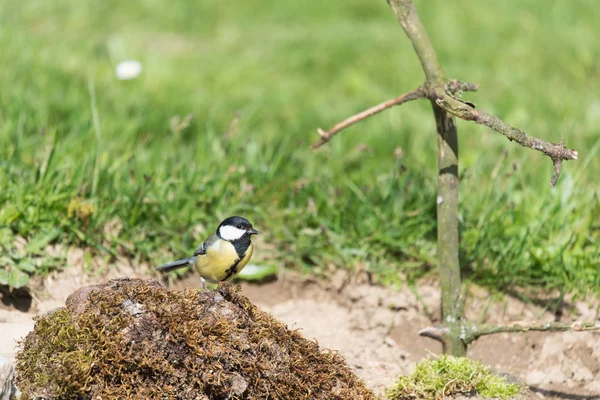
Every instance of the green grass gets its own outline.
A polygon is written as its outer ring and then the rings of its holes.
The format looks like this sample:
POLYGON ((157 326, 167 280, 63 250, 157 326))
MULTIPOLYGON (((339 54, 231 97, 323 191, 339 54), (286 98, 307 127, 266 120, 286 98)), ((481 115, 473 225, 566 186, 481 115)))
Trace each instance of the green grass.
MULTIPOLYGON (((385 282, 413 279, 431 270, 436 261, 435 236, 436 135, 430 104, 414 102, 386 112, 342 132, 319 153, 309 150, 318 126, 325 129, 352 114, 418 86, 424 78, 414 51, 384 1, 349 0, 342 4, 310 0, 299 2, 253 0, 235 3, 144 0, 139 2, 8 0, 0 11, 0 142, 0 241, 2 248, 0 283, 25 284, 29 276, 61 267, 62 257, 46 258, 45 245, 56 242, 89 248, 103 256, 123 255, 155 265, 189 253, 224 216, 240 214, 250 219, 271 245, 257 248, 256 261, 268 257, 278 265, 326 274, 328 264, 349 269, 361 265, 385 282), (115 63, 129 58, 141 60, 144 70, 136 81, 117 81, 114 75, 115 63), (193 113, 189 127, 171 122, 193 113), (400 146, 406 155, 398 161, 392 153, 400 146), (238 111, 241 115, 235 131, 229 129, 238 111)), ((549 189, 550 160, 471 123, 459 123, 461 154, 460 223, 464 272, 470 280, 500 290, 542 285, 579 295, 600 294, 600 219, 597 151, 600 147, 600 49, 597 44, 599 12, 593 0, 571 3, 530 0, 511 4, 461 1, 452 6, 440 0, 416 3, 448 76, 481 83, 481 92, 466 96, 481 108, 534 135, 557 143, 562 136, 580 153, 580 161, 566 163, 557 188, 549 189)))
POLYGON ((440 400, 459 394, 477 394, 484 398, 503 400, 513 398, 521 392, 520 385, 508 383, 503 377, 493 374, 489 368, 467 358, 442 355, 436 358, 423 360, 416 364, 414 372, 410 375, 401 376, 398 380, 386 393, 389 400, 417 399, 440 400))

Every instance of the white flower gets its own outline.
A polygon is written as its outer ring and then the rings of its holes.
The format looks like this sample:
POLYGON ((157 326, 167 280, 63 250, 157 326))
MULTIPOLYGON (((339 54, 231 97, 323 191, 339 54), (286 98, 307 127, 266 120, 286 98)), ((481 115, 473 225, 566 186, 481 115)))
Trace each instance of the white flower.
POLYGON ((136 78, 140 74, 142 70, 142 66, 139 61, 131 60, 127 60, 129 61, 124 61, 118 64, 115 71, 118 79, 121 80, 130 80, 136 78))

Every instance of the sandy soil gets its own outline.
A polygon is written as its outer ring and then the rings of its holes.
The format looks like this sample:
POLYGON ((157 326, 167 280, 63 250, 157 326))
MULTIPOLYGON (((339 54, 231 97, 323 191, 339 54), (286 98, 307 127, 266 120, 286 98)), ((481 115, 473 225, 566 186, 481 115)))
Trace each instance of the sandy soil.
MULTIPOLYGON (((435 283, 421 283, 417 289, 422 302, 407 288, 397 291, 368 284, 364 278, 339 273, 327 282, 302 278, 288 273, 281 282, 257 284, 242 283, 242 291, 258 305, 295 329, 299 329, 308 338, 314 338, 321 346, 337 350, 346 358, 350 366, 366 381, 368 386, 380 393, 399 375, 410 372, 414 363, 431 352, 439 353, 442 347, 436 342, 418 336, 417 332, 422 328, 436 323, 439 316, 439 291, 435 283)), ((469 355, 498 370, 511 374, 531 387, 536 397, 548 399, 600 400, 600 332, 552 333, 503 334, 481 338, 469 349, 469 355)), ((116 277, 141 275, 122 263, 102 278, 88 276, 76 267, 35 282, 30 296, 23 292, 17 292, 15 296, 3 295, 0 305, 0 355, 13 357, 15 341, 33 328, 32 316, 63 305, 67 296, 79 287, 116 277)), ((475 320, 486 314, 486 321, 493 322, 536 319, 555 320, 556 316, 535 305, 526 304, 511 297, 492 301, 484 290, 472 290, 467 306, 469 318, 475 320)), ((562 316, 562 320, 594 320, 598 299, 593 302, 568 304, 571 311, 562 316)), ((187 278, 173 283, 175 289, 200 286, 197 276, 191 275, 187 278)))

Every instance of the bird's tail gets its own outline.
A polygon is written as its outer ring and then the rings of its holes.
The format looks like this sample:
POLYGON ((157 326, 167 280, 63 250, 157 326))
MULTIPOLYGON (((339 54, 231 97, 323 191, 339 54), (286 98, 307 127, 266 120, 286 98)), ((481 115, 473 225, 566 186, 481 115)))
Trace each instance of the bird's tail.
POLYGON ((180 268, 184 268, 185 267, 193 264, 194 258, 195 257, 190 257, 192 258, 188 258, 180 260, 179 260, 166 264, 160 266, 156 268, 157 270, 165 272, 169 272, 180 268))

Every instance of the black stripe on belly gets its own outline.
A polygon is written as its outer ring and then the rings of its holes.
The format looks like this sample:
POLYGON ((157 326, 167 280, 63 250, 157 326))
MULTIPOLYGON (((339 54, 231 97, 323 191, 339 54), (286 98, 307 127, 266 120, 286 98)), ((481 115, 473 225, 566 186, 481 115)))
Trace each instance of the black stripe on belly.
POLYGON ((225 271, 227 275, 220 281, 226 281, 236 274, 237 272, 237 268, 239 264, 244 257, 246 253, 239 255, 239 257, 232 266, 225 271))
POLYGON ((238 258, 231 267, 226 270, 226 277, 221 281, 225 281, 229 279, 237 273, 237 269, 240 262, 244 259, 246 252, 251 244, 250 235, 244 234, 241 238, 230 242, 234 247, 238 256, 238 258))

